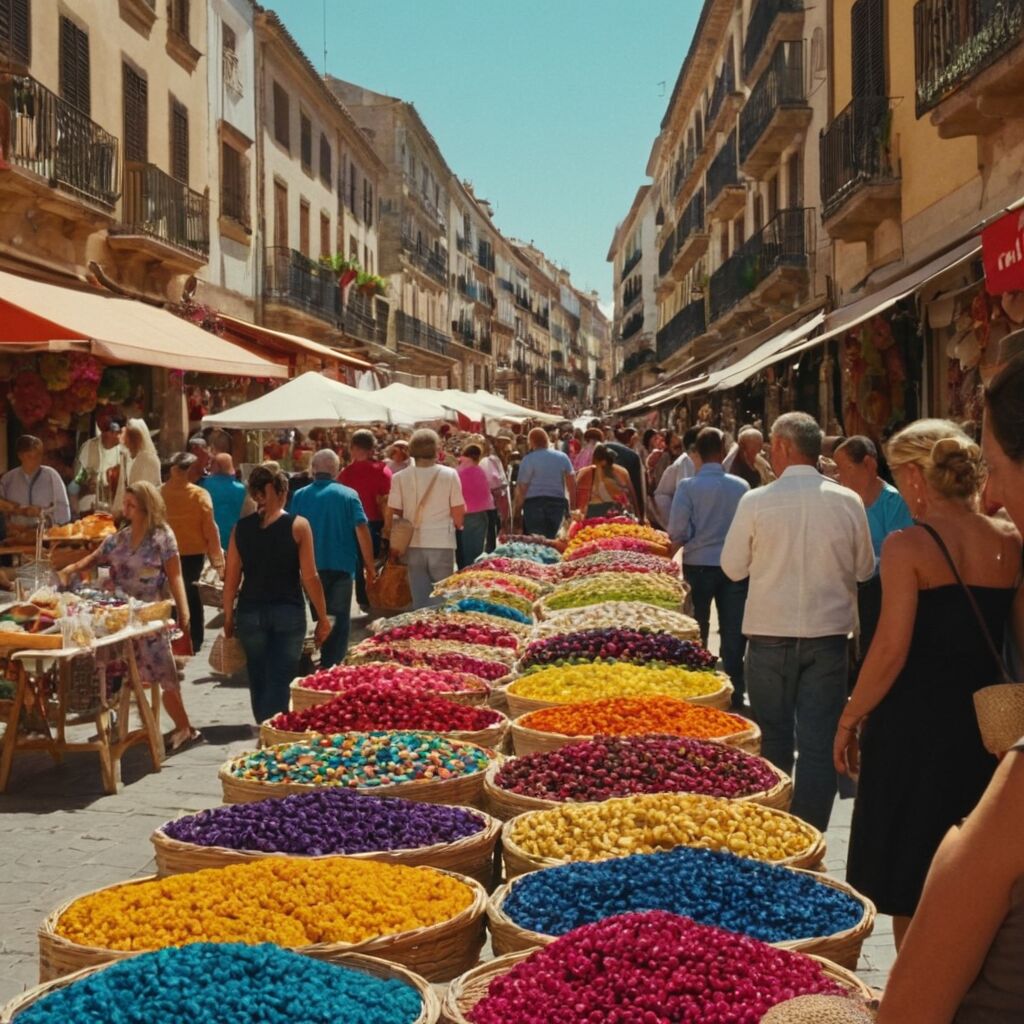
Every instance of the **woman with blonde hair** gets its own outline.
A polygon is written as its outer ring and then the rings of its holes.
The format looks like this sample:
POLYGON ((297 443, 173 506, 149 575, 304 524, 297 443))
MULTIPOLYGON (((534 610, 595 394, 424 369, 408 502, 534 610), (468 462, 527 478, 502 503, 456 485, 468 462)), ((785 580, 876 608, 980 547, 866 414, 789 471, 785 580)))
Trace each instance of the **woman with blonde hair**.
POLYGON ((999 680, 998 657, 1019 580, 1022 544, 1018 533, 976 511, 983 473, 980 449, 957 425, 943 420, 922 420, 909 426, 892 437, 885 451, 895 480, 916 525, 889 535, 881 555, 882 609, 879 625, 838 728, 833 750, 836 770, 860 777, 853 818, 847 877, 850 884, 873 899, 881 912, 893 916, 897 950, 916 910, 928 868, 946 832, 974 809, 997 765, 982 743, 973 706, 973 692, 999 680))
MULTIPOLYGON (((149 603, 170 596, 175 603, 179 628, 188 633, 190 626, 189 611, 176 539, 167 524, 165 504, 159 490, 147 481, 128 485, 124 495, 124 515, 127 524, 88 556, 64 569, 59 575, 62 583, 66 586, 72 575, 96 565, 110 566, 110 587, 128 597, 149 603)), ((139 672, 143 682, 161 686, 164 705, 175 726, 168 743, 172 752, 201 739, 200 733, 192 727, 183 703, 180 681, 166 633, 160 632, 142 637, 132 642, 139 672)))

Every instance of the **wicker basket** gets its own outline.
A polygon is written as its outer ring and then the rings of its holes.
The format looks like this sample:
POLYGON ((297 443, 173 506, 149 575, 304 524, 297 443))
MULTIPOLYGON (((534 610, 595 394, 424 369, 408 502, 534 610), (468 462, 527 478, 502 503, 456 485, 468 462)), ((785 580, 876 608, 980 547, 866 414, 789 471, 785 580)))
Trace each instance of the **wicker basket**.
MULTIPOLYGON (((486 771, 484 781, 484 798, 487 811, 496 818, 505 821, 528 811, 549 809, 560 806, 566 801, 557 801, 517 794, 503 789, 496 783, 496 777, 503 764, 493 764, 486 771)), ((756 803, 779 810, 788 811, 792 798, 792 781, 788 775, 769 765, 778 777, 778 782, 768 790, 755 793, 736 799, 756 803)))
MULTIPOLYGON (((290 710, 299 711, 325 703, 341 695, 344 690, 330 691, 308 689, 302 686, 303 678, 294 679, 290 686, 290 710)), ((457 703, 475 706, 483 705, 488 700, 490 689, 484 681, 478 680, 480 688, 461 691, 450 691, 436 694, 457 703)), ((475 680, 478 678, 466 676, 475 680)))
MULTIPOLYGON (((355 953, 338 953, 326 959, 333 964, 359 971, 380 979, 401 981, 415 989, 421 998, 422 1010, 412 1024, 436 1024, 440 1015, 440 1002, 428 980, 399 965, 378 958, 355 953)), ((0 1024, 11 1024, 21 1013, 52 992, 66 987, 109 967, 109 962, 74 972, 27 990, 0 1009, 0 1024)))
POLYGON ((210 668, 214 673, 225 676, 231 676, 245 668, 246 664, 245 653, 241 643, 237 637, 227 638, 222 631, 216 638, 210 652, 209 659, 210 668))
MULTIPOLYGON (((800 869, 785 867, 780 870, 795 871, 801 874, 809 874, 822 884, 829 885, 849 895, 861 904, 863 912, 859 921, 849 929, 826 936, 811 937, 774 943, 781 948, 823 957, 851 971, 856 968, 863 942, 873 931, 876 914, 874 904, 842 881, 800 869)), ((493 952, 498 956, 551 943, 558 937, 521 928, 503 911, 504 904, 513 887, 526 875, 516 879, 496 889, 489 898, 487 914, 493 952)))
MULTIPOLYGON (((734 689, 728 676, 720 672, 711 673, 718 679, 719 688, 710 694, 699 696, 689 696, 682 698, 693 704, 712 707, 722 710, 729 710, 734 689)), ((562 705, 555 702, 544 701, 523 697, 514 693, 514 683, 505 689, 509 717, 514 719, 535 710, 562 705)))
MULTIPOLYGON (((495 882, 495 851, 501 828, 501 821, 476 809, 466 808, 483 820, 484 828, 476 834, 451 841, 417 848, 346 854, 348 858, 372 860, 386 863, 433 867, 472 877, 490 890, 495 882)), ((160 827, 150 834, 158 877, 241 863, 282 855, 257 851, 242 851, 228 848, 203 846, 171 839, 160 827)), ((303 858, 311 860, 322 860, 331 855, 303 858)))
MULTIPOLYGON (((531 729, 526 723, 528 715, 510 722, 510 735, 512 748, 516 756, 525 756, 532 753, 544 753, 553 751, 573 743, 582 742, 595 738, 591 735, 578 735, 574 736, 531 729)), ((741 732, 713 738, 717 741, 755 755, 760 755, 762 734, 760 728, 753 722, 748 722, 749 727, 741 732)))
MULTIPOLYGON (((521 848, 511 838, 511 829, 515 822, 526 816, 546 813, 546 810, 537 810, 524 813, 506 822, 502 831, 501 846, 506 879, 510 880, 527 872, 571 862, 554 858, 534 856, 521 848)), ((824 859, 826 851, 826 840, 822 833, 805 822, 800 821, 801 825, 813 832, 813 838, 803 852, 768 863, 814 870, 820 867, 824 859)), ((771 809, 771 813, 792 819, 792 815, 785 811, 771 809)))
MULTIPOLYGON (((472 1009, 486 994, 492 980, 499 975, 505 973, 537 950, 531 949, 507 954, 479 965, 451 982, 443 999, 441 1020, 446 1024, 471 1024, 468 1014, 472 1009)), ((873 992, 855 974, 836 964, 816 956, 812 956, 821 966, 826 976, 849 991, 851 995, 862 1000, 866 1003, 873 998, 873 992)))
POLYGON ((983 743, 990 753, 999 757, 1016 744, 1024 733, 1024 683, 1004 683, 985 687, 974 693, 973 700, 983 743))
POLYGON ((519 657, 519 650, 507 647, 488 646, 451 640, 431 640, 374 641, 364 641, 346 656, 346 664, 356 664, 389 659, 379 649, 388 647, 399 650, 432 654, 457 653, 482 660, 507 664, 510 671, 512 666, 519 657))
MULTIPOLYGON (((384 797, 398 797, 413 801, 482 808, 484 770, 470 774, 445 779, 415 780, 361 790, 370 795, 384 797)), ((321 787, 299 783, 270 783, 235 778, 229 771, 233 758, 222 765, 218 773, 221 782, 224 804, 252 802, 313 791, 321 787)), ((500 759, 501 755, 492 749, 480 748, 485 750, 491 760, 500 759)))
MULTIPOLYGON (((339 954, 362 953, 401 965, 433 982, 449 980, 477 963, 485 940, 486 891, 478 881, 452 872, 445 872, 465 883, 474 892, 471 904, 448 921, 398 934, 378 937, 355 944, 324 943, 294 948, 296 952, 333 962, 339 954)), ((61 904, 46 917, 38 933, 40 969, 40 982, 47 982, 82 969, 128 958, 140 951, 123 951, 78 945, 59 935, 56 930, 60 917, 80 896, 61 904)), ((158 876, 148 876, 117 885, 134 885, 153 880, 158 876)), ((83 895, 91 895, 105 890, 99 889, 83 895)))

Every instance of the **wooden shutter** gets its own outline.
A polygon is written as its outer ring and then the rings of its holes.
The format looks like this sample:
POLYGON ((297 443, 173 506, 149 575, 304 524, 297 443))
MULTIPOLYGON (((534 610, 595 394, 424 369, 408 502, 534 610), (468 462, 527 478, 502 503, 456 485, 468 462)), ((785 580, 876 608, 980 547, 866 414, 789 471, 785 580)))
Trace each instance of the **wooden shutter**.
POLYGON ((189 176, 189 137, 188 112, 184 105, 172 98, 170 114, 170 136, 171 156, 170 165, 171 175, 179 181, 187 185, 189 176))
POLYGON ((802 178, 802 165, 801 154, 798 149, 789 158, 787 162, 787 173, 788 207, 792 209, 801 208, 802 178))
POLYGON ((190 7, 189 0, 169 0, 170 27, 175 33, 186 41, 190 40, 190 7))
POLYGON ((302 168, 311 172, 312 168, 312 131, 310 118, 305 115, 300 113, 300 153, 302 168))
POLYGON ((288 193, 286 185, 279 181, 274 182, 274 226, 275 230, 274 241, 275 246, 282 248, 289 248, 288 207, 288 193))
POLYGON ((348 186, 349 190, 348 201, 348 209, 355 215, 356 211, 356 182, 357 174, 355 164, 350 161, 349 166, 349 173, 348 186))
POLYGON ((282 145, 290 153, 290 123, 289 100, 287 92, 275 81, 273 85, 274 123, 274 133, 276 141, 282 145))
POLYGON ((148 162, 148 87, 146 79, 135 72, 128 64, 123 64, 123 129, 125 161, 144 163, 148 162))
POLYGON ((886 56, 884 0, 857 0, 851 11, 852 31, 852 89, 854 97, 881 97, 886 95, 886 56))
POLYGON ((14 61, 27 65, 31 63, 30 0, 0 0, 0 56, 8 57, 14 61))
POLYGON ((310 207, 308 202, 304 200, 300 200, 299 247, 301 253, 308 258, 310 254, 310 207))
POLYGON ((61 97, 88 116, 91 111, 90 67, 88 35, 68 18, 61 16, 60 21, 59 85, 61 97))
POLYGON ((243 208, 242 155, 226 142, 222 142, 221 175, 221 215, 232 219, 243 224, 243 208))
POLYGON ((332 153, 330 143, 326 135, 322 132, 320 136, 319 153, 319 171, 321 179, 325 185, 330 186, 332 179, 332 153))
POLYGON ((333 251, 331 241, 331 225, 330 218, 327 214, 321 213, 320 218, 320 257, 327 257, 331 255, 333 251))

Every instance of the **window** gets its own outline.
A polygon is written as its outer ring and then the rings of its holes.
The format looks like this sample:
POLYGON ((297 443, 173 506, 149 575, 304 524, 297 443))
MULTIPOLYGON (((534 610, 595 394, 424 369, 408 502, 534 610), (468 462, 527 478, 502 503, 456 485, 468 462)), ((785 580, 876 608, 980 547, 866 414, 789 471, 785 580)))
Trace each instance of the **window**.
POLYGON ((373 273, 372 269, 370 265, 370 256, 368 247, 364 242, 363 251, 363 260, 362 264, 368 273, 373 273))
POLYGON ((358 261, 359 252, 358 249, 358 243, 356 237, 350 234, 349 241, 349 258, 358 261))
POLYGON ((754 198, 754 231, 758 233, 764 225, 764 207, 763 198, 759 191, 754 198))
POLYGON ((148 163, 148 87, 146 79, 127 64, 123 64, 123 122, 124 152, 126 162, 148 163))
POLYGON ((348 196, 347 205, 350 211, 355 215, 356 201, 356 183, 357 173, 355 164, 350 161, 349 166, 348 191, 348 196))
MULTIPOLYGON (((60 21, 59 86, 61 97, 88 116, 91 111, 90 72, 89 42, 88 35, 68 18, 61 16, 60 21)), ((0 0, 1 7, 5 0, 0 0)))
POLYGON ((288 94, 279 83, 273 82, 273 98, 274 134, 275 140, 290 153, 290 115, 288 94))
POLYGON ((31 39, 30 0, 0 0, 0 55, 7 56, 26 65, 31 63, 31 39))
POLYGON ((248 159, 236 149, 226 142, 221 143, 221 203, 220 212, 222 216, 229 218, 246 227, 250 226, 248 195, 248 159))
POLYGON ((240 98, 243 94, 243 88, 237 51, 237 40, 235 32, 227 23, 222 22, 222 70, 225 87, 240 98))
POLYGON ((725 263, 729 257, 729 251, 730 237, 727 223, 723 224, 720 237, 720 263, 725 263))
POLYGON ((311 174, 313 165, 312 158, 312 128, 310 118, 300 111, 300 158, 302 167, 306 172, 311 174))
POLYGON ((373 223, 373 188, 372 184, 368 179, 364 177, 363 182, 363 219, 367 227, 371 227, 373 223))
POLYGON ((733 223, 733 247, 734 251, 739 250, 742 246, 745 240, 745 218, 741 214, 733 223))
POLYGON ((229 51, 236 54, 237 48, 236 35, 233 29, 226 23, 222 21, 222 47, 223 51, 229 51))
POLYGON ((330 143, 326 135, 322 132, 320 136, 319 159, 319 172, 321 180, 330 188, 332 178, 332 153, 330 143))
POLYGON ((274 181, 274 245, 280 248, 289 248, 288 202, 288 193, 287 186, 279 180, 274 181))
POLYGON ((778 213, 780 197, 779 192, 779 179, 777 174, 767 182, 768 208, 768 221, 772 220, 778 213))
POLYGON ((300 200, 299 237, 299 243, 300 251, 304 256, 309 257, 310 253, 310 203, 303 199, 300 200))
POLYGON ((170 30, 186 41, 190 40, 189 24, 190 20, 190 0, 168 0, 168 25, 170 30))
POLYGON ((884 22, 884 0, 857 0, 851 11, 852 33, 852 91, 854 97, 880 97, 886 95, 886 52, 884 22))
POLYGON ((801 204, 801 154, 798 149, 789 158, 787 162, 787 174, 788 204, 789 208, 799 208, 801 204))
POLYGON ((322 212, 320 215, 320 257, 327 257, 331 255, 333 251, 331 236, 331 221, 329 215, 322 212))
POLYGON ((188 112, 184 105, 172 97, 170 109, 170 170, 172 177, 187 185, 189 176, 189 137, 188 112))

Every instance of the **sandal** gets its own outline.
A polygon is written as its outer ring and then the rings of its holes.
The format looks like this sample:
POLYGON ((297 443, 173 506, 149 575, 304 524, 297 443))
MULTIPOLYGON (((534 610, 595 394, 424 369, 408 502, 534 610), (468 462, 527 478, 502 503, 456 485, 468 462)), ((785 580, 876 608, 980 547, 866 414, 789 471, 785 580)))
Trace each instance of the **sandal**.
POLYGON ((171 734, 170 753, 174 753, 186 749, 191 746, 205 742, 205 739, 200 731, 193 729, 186 735, 180 736, 177 734, 171 734))

